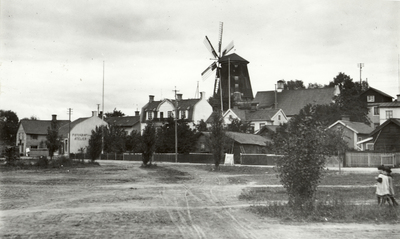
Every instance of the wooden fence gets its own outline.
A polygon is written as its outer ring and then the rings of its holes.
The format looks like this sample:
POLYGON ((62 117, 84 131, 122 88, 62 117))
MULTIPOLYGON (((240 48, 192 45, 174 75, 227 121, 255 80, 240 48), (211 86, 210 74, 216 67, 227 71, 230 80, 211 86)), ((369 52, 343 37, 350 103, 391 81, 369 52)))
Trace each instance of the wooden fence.
POLYGON ((381 165, 385 165, 395 167, 399 167, 400 165, 400 153, 385 153, 363 152, 346 152, 344 166, 347 167, 377 167, 381 165))

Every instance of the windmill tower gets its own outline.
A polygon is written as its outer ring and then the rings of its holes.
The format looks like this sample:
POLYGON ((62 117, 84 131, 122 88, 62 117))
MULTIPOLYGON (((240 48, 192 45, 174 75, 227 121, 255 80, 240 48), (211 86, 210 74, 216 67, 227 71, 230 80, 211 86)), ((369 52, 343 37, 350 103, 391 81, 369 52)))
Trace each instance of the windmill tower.
POLYGON ((215 69, 216 71, 213 94, 214 98, 219 98, 221 101, 221 108, 223 111, 223 101, 228 101, 233 94, 239 94, 243 100, 252 100, 253 96, 247 65, 249 62, 238 55, 234 53, 234 54, 227 55, 234 47, 233 40, 222 52, 221 49, 222 43, 223 23, 220 21, 218 48, 218 52, 215 50, 207 36, 205 36, 204 44, 214 58, 212 57, 213 63, 201 73, 203 80, 208 78, 215 69))

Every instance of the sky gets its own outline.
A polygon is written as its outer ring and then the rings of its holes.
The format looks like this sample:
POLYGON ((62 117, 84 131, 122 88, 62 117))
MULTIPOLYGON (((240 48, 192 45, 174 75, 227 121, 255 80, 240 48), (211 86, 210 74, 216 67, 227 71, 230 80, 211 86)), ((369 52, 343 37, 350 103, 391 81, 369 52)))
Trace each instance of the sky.
POLYGON ((376 0, 329 1, 321 0, 309 0, 305 1, 289 0, 278 1, 262 0, 241 1, 237 0, 136 0, 132 1, 60 0, 0 0, 0 109, 14 111, 20 119, 33 116, 43 120, 51 120, 51 115, 56 114, 58 119, 68 119, 68 109, 72 108, 71 120, 91 116, 91 112, 102 108, 102 93, 104 80, 104 112, 111 112, 115 109, 131 116, 148 102, 149 95, 154 95, 155 99, 174 98, 175 88, 185 99, 196 97, 197 85, 200 92, 205 92, 207 99, 213 93, 214 76, 203 81, 200 73, 212 63, 212 56, 202 42, 207 35, 212 43, 217 48, 219 25, 223 21, 222 48, 233 40, 235 48, 229 53, 235 53, 249 61, 248 66, 254 97, 257 91, 273 90, 278 80, 302 80, 306 86, 310 83, 328 84, 341 71, 357 82, 360 78, 358 63, 363 63, 361 78, 374 87, 394 97, 400 93, 399 51, 400 35, 400 1, 376 0))

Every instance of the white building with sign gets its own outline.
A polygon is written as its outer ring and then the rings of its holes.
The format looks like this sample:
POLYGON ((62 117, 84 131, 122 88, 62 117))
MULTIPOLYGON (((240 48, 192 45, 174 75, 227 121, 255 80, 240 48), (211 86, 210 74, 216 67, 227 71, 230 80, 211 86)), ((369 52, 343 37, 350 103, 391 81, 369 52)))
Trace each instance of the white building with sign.
POLYGON ((87 152, 87 148, 89 144, 89 140, 91 136, 91 132, 97 127, 95 126, 107 125, 107 122, 103 121, 100 117, 97 116, 97 111, 92 111, 92 117, 84 118, 80 118, 74 121, 69 124, 63 125, 59 130, 59 135, 63 135, 62 136, 64 142, 65 152, 66 155, 68 152, 68 132, 70 132, 70 153, 78 153, 87 152))

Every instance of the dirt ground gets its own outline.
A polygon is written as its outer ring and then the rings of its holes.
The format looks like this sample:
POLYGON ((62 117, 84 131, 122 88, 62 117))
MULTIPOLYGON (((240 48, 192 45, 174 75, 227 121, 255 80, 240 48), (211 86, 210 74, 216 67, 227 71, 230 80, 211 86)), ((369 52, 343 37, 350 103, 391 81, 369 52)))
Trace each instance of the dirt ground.
POLYGON ((7 171, 1 173, 0 201, 0 238, 7 238, 286 238, 400 238, 400 226, 392 224, 332 223, 283 223, 274 219, 262 218, 245 210, 251 205, 238 199, 242 189, 261 182, 247 182, 238 184, 229 183, 229 177, 235 176, 212 172, 185 165, 158 164, 166 170, 141 169, 138 162, 114 161, 100 161, 101 167, 37 171, 33 170, 7 171))

